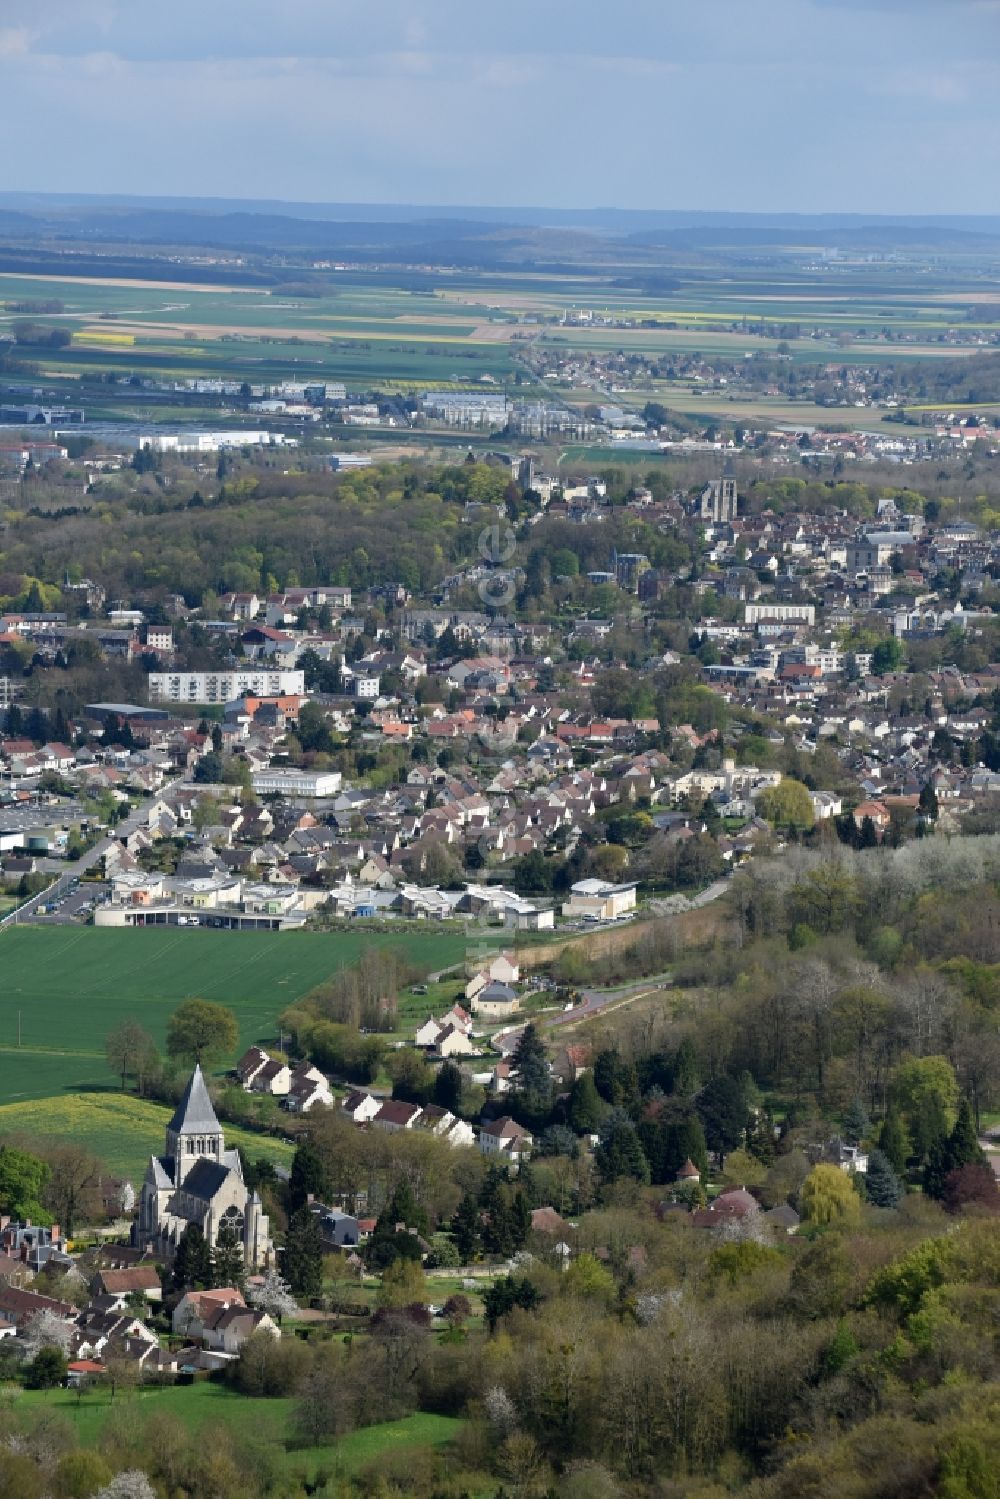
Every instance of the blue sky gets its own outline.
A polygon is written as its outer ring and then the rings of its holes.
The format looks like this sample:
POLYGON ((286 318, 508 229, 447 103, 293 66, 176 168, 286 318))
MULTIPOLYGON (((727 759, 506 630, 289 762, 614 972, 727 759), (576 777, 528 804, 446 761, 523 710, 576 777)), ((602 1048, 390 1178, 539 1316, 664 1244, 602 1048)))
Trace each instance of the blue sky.
POLYGON ((597 0, 149 0, 0 0, 0 128, 7 143, 2 186, 10 190, 248 197, 290 200, 754 210, 950 213, 1000 213, 1000 0, 597 0))

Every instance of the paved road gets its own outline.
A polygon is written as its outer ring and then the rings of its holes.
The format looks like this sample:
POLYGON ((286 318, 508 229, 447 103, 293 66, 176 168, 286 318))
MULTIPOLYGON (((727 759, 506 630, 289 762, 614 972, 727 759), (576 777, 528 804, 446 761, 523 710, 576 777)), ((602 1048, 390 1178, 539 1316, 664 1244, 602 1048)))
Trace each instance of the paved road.
POLYGON ((125 836, 145 825, 149 810, 153 803, 182 784, 182 778, 165 784, 163 788, 152 796, 143 799, 116 828, 113 836, 104 837, 78 859, 67 865, 52 885, 31 898, 0 921, 0 929, 29 920, 43 921, 47 918, 38 918, 37 909, 40 904, 48 905, 67 896, 71 882, 80 878, 82 874, 96 866, 110 849, 125 836))

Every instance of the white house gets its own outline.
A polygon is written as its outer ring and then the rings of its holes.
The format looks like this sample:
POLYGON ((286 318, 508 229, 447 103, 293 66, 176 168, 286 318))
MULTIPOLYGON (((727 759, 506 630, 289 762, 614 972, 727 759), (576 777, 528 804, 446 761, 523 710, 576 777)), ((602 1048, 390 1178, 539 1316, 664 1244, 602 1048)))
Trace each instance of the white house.
POLYGON ((356 1090, 347 1095, 342 1104, 343 1111, 355 1124, 365 1124, 371 1122, 378 1113, 384 1100, 362 1090, 356 1090))
POLYGON ((503 1157, 516 1163, 529 1157, 533 1141, 531 1134, 510 1117, 504 1116, 481 1126, 479 1137, 479 1150, 486 1157, 503 1157))

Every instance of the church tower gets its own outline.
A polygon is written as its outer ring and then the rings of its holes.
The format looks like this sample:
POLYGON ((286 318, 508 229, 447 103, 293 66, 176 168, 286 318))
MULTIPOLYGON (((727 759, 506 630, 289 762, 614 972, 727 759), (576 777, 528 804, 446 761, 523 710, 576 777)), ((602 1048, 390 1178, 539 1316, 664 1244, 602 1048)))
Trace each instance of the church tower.
POLYGON ((167 1128, 166 1136, 167 1154, 175 1163, 173 1179, 176 1186, 181 1186, 191 1170, 201 1160, 206 1159, 222 1166, 224 1159, 224 1140, 222 1128, 215 1113, 200 1066, 196 1065, 187 1087, 167 1128))

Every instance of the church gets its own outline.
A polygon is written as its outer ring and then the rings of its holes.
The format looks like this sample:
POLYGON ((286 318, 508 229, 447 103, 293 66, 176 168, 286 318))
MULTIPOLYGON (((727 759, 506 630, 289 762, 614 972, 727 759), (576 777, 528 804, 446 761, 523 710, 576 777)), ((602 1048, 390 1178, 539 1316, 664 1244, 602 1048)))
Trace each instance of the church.
POLYGON ((196 1067, 166 1131, 165 1155, 151 1157, 142 1186, 138 1217, 133 1227, 133 1244, 170 1260, 188 1223, 198 1224, 210 1246, 215 1247, 221 1230, 228 1226, 242 1245, 247 1269, 259 1269, 271 1263, 273 1254, 268 1221, 256 1191, 250 1192, 245 1185, 238 1151, 225 1149, 223 1132, 215 1113, 200 1066, 196 1067))

